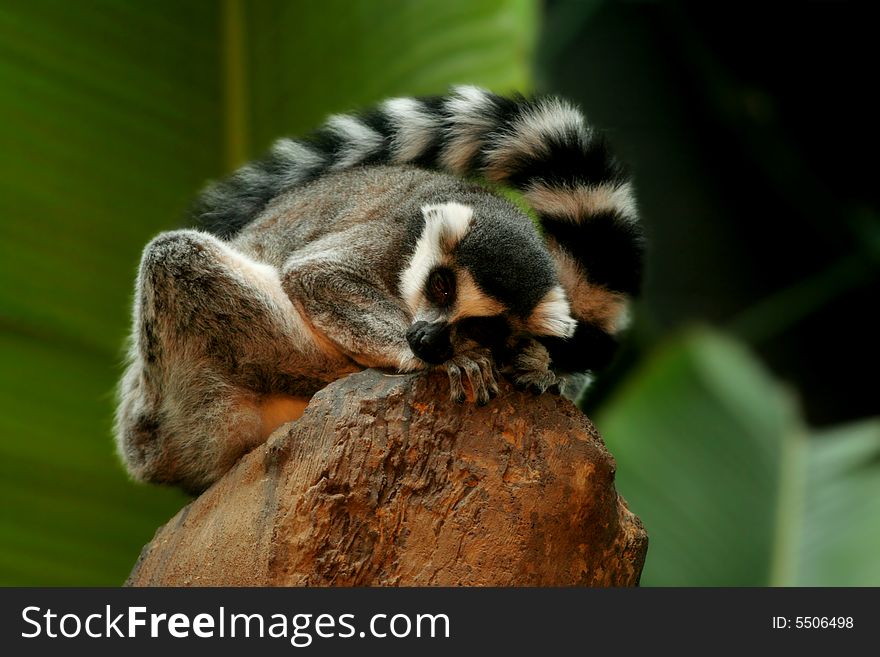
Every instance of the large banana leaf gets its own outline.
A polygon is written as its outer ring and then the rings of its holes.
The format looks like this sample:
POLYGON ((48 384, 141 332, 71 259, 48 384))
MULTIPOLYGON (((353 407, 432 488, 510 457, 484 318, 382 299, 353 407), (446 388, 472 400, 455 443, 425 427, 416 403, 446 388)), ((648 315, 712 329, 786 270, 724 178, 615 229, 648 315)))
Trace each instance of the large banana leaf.
POLYGON ((204 20, 212 6, 206 3, 37 2, 0 2, 0 347, 0 494, 3 500, 0 521, 0 581, 4 584, 120 584, 138 551, 160 521, 184 503, 184 497, 169 491, 131 485, 116 460, 110 436, 113 385, 118 374, 134 272, 142 243, 151 232, 172 223, 204 176, 221 170, 220 123, 216 110, 220 96, 216 20, 204 20))
POLYGON ((472 82, 502 90, 527 86, 536 10, 535 0, 285 1, 68 0, 6 0, 0 4, 0 377, 0 584, 96 585, 121 583, 152 531, 187 500, 175 492, 130 484, 115 458, 110 437, 113 385, 117 378, 135 268, 142 245, 156 231, 176 225, 189 201, 204 180, 224 172, 280 134, 307 129, 324 115, 394 94, 437 93, 455 82, 472 82))
POLYGON ((597 417, 597 423, 618 463, 618 488, 645 524, 651 540, 642 584, 671 586, 732 585, 880 585, 880 424, 879 420, 812 435, 806 428, 788 390, 774 380, 743 347, 719 335, 698 330, 678 338, 652 357, 597 417))
POLYGON ((298 133, 312 127, 329 112, 345 111, 392 96, 439 93, 455 82, 481 83, 499 91, 523 90, 529 86, 529 74, 537 17, 537 3, 533 0, 413 0, 406 2, 395 0, 292 2, 285 0, 270 0, 246 4, 243 49, 250 74, 247 82, 249 105, 244 109, 251 135, 251 151, 264 149, 279 134, 298 133))

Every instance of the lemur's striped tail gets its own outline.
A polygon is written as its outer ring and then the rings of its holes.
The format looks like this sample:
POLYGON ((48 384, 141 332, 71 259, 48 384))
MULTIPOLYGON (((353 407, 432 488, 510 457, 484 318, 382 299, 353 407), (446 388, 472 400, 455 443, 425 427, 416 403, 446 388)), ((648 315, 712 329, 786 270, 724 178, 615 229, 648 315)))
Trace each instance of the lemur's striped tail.
POLYGON ((579 329, 571 339, 543 339, 558 370, 577 372, 601 368, 614 352, 614 336, 626 322, 628 301, 640 285, 643 238, 629 177, 609 151, 603 137, 588 126, 582 114, 565 101, 551 97, 533 99, 500 97, 477 87, 465 86, 444 97, 390 99, 365 113, 333 116, 313 134, 300 140, 280 139, 265 158, 242 168, 235 175, 204 192, 197 210, 197 220, 211 231, 228 238, 257 216, 275 196, 328 172, 374 164, 409 164, 465 175, 477 175, 519 189, 538 214, 579 329))
POLYGON ((443 168, 456 173, 481 175, 492 181, 507 184, 523 192, 530 205, 537 213, 578 326, 572 338, 542 338, 556 369, 575 373, 605 368, 616 350, 615 335, 627 325, 630 298, 639 292, 643 252, 643 236, 630 179, 623 166, 613 157, 603 136, 589 126, 580 111, 561 99, 550 97, 532 99, 500 97, 474 87, 461 87, 442 105, 446 117, 438 161, 443 168))

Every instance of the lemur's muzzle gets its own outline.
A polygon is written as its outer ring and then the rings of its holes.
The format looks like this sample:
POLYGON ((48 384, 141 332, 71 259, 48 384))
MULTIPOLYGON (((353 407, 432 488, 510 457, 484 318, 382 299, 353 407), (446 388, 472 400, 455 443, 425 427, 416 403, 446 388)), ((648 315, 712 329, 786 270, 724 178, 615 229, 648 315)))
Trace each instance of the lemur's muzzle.
POLYGON ((406 336, 407 340, 414 354, 425 362, 433 364, 440 364, 445 362, 454 355, 450 337, 450 325, 443 321, 431 323, 424 321, 417 321, 408 329, 406 336))

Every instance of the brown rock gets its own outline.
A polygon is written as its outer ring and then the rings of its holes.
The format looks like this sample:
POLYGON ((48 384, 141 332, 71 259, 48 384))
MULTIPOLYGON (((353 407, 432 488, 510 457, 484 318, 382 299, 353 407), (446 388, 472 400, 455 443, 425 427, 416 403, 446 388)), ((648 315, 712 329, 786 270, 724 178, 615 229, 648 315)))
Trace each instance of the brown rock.
POLYGON ((390 376, 367 370, 336 382, 317 394, 301 419, 278 429, 265 444, 244 457, 229 473, 157 531, 153 541, 145 547, 126 584, 135 586, 226 585, 238 586, 317 585, 629 586, 638 584, 647 546, 647 534, 613 487, 615 464, 591 422, 572 404, 559 396, 519 393, 503 382, 501 395, 484 408, 446 402, 447 384, 443 376, 390 376))

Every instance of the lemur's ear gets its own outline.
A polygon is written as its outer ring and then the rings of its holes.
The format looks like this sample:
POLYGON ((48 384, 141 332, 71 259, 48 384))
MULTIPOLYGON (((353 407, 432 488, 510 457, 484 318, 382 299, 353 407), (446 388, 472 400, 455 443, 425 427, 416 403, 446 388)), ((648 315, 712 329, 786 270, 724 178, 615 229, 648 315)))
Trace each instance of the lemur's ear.
POLYGON ((577 324, 576 320, 572 318, 570 304, 562 287, 557 285, 545 294, 526 320, 526 325, 529 331, 535 335, 541 335, 568 338, 574 335, 577 324))
POLYGON ((473 209, 466 205, 452 201, 439 204, 422 206, 422 212, 425 218, 425 227, 423 235, 431 241, 430 245, 439 249, 442 255, 448 255, 462 239, 469 230, 473 217, 473 209))

